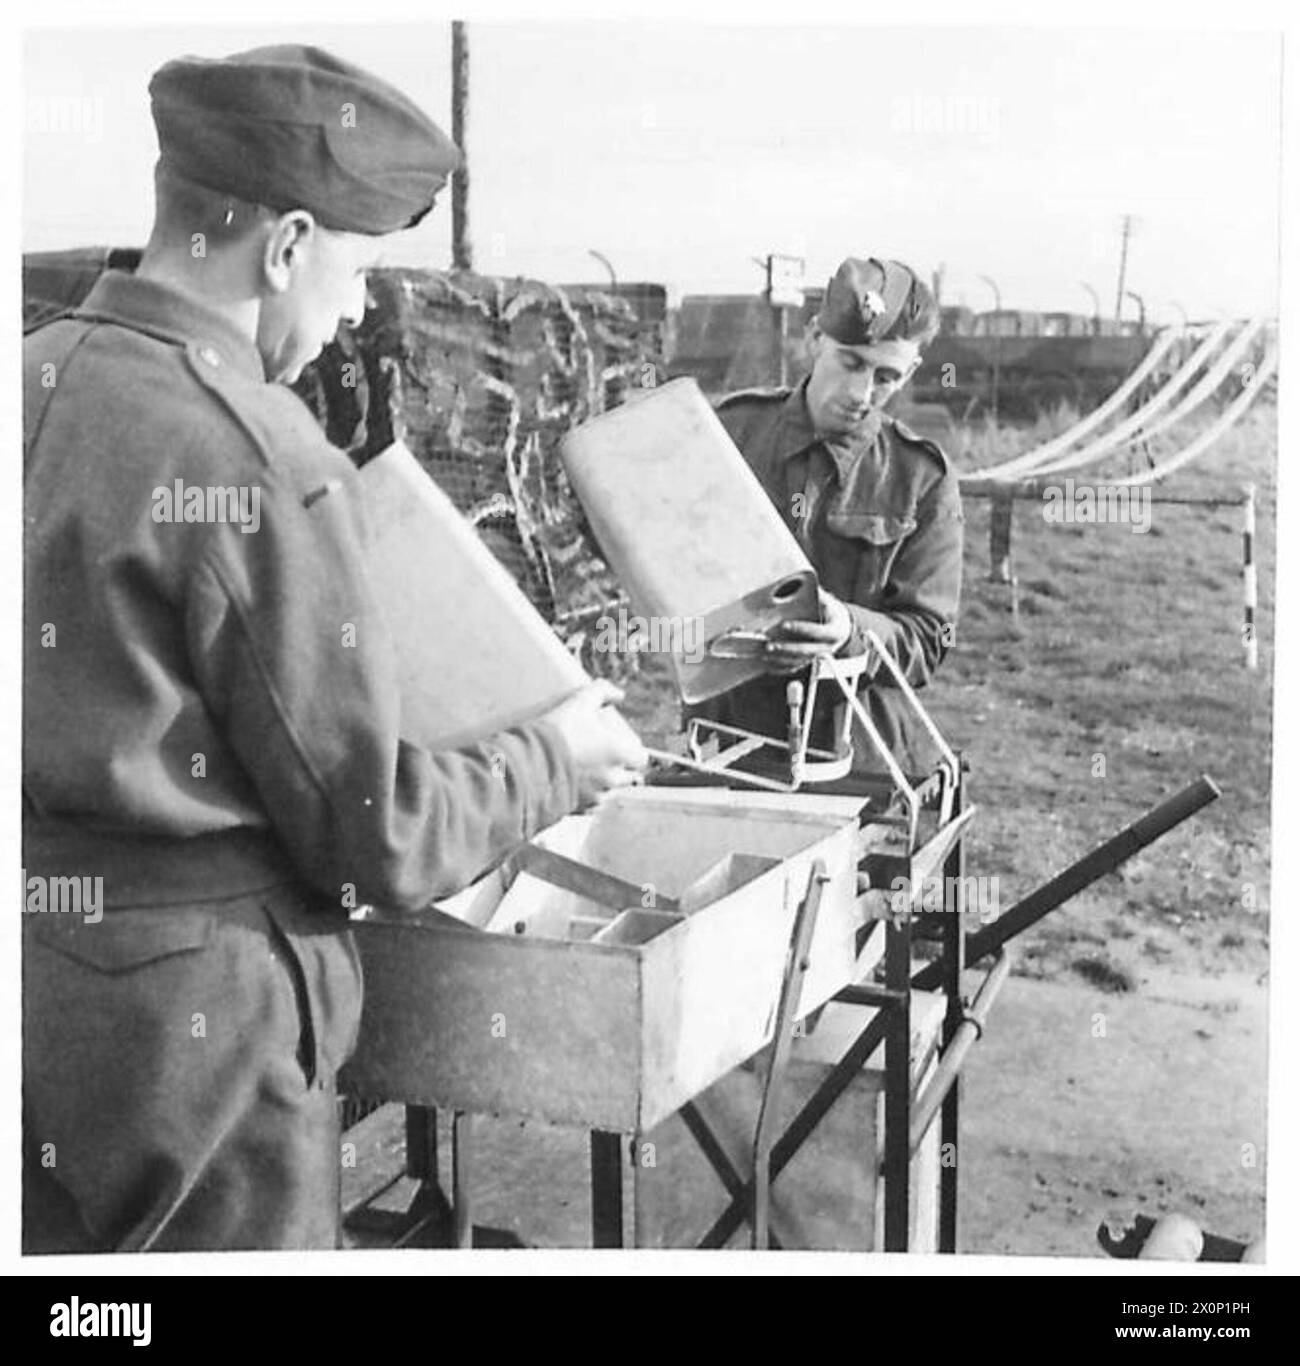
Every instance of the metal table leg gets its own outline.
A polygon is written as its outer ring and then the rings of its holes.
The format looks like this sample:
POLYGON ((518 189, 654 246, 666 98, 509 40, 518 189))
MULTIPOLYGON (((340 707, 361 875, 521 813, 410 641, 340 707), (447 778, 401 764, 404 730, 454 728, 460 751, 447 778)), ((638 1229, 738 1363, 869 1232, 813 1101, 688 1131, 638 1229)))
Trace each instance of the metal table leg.
MULTIPOLYGON (((943 1031, 943 1049, 947 1050, 962 1021, 961 975, 964 967, 965 928, 965 837, 954 846, 945 862, 944 875, 958 880, 948 884, 956 888, 955 914, 946 917, 942 939, 946 1009, 943 1031)), ((940 1171, 938 1249, 942 1254, 957 1252, 960 1142, 960 1097, 962 1081, 959 1075, 944 1100, 940 1116, 940 1171)), ((960 814, 965 804, 965 778, 963 764, 954 795, 954 815, 960 814)))
POLYGON ((473 1244, 471 1173, 471 1135, 472 1115, 457 1110, 453 1115, 451 1139, 452 1143, 453 1231, 454 1247, 468 1250, 473 1244))
POLYGON ((616 1132, 594 1130, 590 1132, 591 1174, 592 1244, 594 1248, 623 1248, 624 1242, 622 1144, 623 1136, 616 1132))
POLYGON ((898 925, 888 925, 886 947, 886 987, 901 994, 894 1004, 881 1010, 887 1018, 885 1033, 884 1239, 883 1250, 907 1252, 909 1244, 910 1206, 911 1020, 911 997, 910 990, 912 935, 910 916, 903 917, 898 925))
POLYGON ((423 1183, 436 1185, 438 1177, 437 1138, 437 1111, 430 1107, 407 1105, 405 1109, 405 1143, 407 1175, 423 1183))

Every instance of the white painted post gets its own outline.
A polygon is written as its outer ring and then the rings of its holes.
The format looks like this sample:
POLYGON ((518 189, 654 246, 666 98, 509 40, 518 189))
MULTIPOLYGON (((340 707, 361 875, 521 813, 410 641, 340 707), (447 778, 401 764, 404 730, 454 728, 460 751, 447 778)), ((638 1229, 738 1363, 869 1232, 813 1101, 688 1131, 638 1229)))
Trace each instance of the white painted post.
POLYGON ((1257 577, 1254 559, 1255 511, 1255 485, 1251 483, 1243 487, 1243 588, 1244 600, 1243 639, 1246 667, 1251 670, 1258 668, 1258 646, 1255 614, 1257 602, 1257 577))

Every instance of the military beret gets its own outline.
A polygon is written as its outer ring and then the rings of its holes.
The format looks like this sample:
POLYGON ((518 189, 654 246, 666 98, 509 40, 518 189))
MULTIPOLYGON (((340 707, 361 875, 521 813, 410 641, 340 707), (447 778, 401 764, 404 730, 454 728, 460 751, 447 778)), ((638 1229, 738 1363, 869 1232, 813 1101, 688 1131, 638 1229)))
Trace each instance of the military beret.
POLYGON ((414 226, 430 211, 436 195, 461 161, 455 145, 413 101, 384 81, 317 48, 297 45, 261 47, 218 60, 186 57, 168 62, 155 73, 149 87, 162 160, 181 176, 208 189, 280 211, 305 208, 329 229, 379 235, 414 226))
POLYGON ((866 345, 877 341, 901 339, 928 341, 938 324, 937 308, 928 288, 906 264, 891 260, 847 258, 829 281, 817 321, 823 332, 845 345, 866 345))

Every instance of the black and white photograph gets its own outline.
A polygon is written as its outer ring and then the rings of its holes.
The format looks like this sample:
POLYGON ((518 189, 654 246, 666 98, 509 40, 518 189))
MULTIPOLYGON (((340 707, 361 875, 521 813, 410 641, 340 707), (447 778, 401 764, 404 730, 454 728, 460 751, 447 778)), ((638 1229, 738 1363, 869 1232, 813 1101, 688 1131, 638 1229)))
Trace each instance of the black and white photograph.
MULTIPOLYGON (((64 1264, 141 1278, 185 1252, 215 1276, 272 1266, 472 1275, 645 1263, 656 1274, 963 1270, 1215 1273, 1217 1312, 1117 1300, 1105 1336, 1250 1337, 1249 1276, 1295 1269, 1295 1207, 1277 1202, 1279 1106, 1294 1105, 1274 930, 1287 911, 1277 661, 1300 628, 1278 617, 1289 475, 1279 496, 1284 50, 1281 18, 1007 21, 846 10, 555 15, 280 6, 263 12, 23 13, 15 243, 23 312, 9 407, 23 475, 12 480, 11 838, 24 885, 12 950, 13 1262, 57 1285, 64 1264)), ((86 1290, 49 1310, 51 1336, 167 1336, 86 1290)))

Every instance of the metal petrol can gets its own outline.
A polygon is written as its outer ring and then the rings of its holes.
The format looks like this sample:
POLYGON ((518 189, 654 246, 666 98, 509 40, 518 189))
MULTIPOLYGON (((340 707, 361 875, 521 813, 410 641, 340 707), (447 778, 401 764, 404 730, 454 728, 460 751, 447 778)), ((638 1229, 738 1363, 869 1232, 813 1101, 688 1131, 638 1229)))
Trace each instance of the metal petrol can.
POLYGON ((398 442, 367 463, 359 473, 364 513, 372 533, 367 568, 394 645, 401 692, 403 736, 432 749, 455 748, 537 717, 591 680, 466 520, 404 445, 398 442))
POLYGON ((765 637, 780 621, 819 619, 817 578, 806 556, 693 379, 682 378, 574 428, 561 442, 561 458, 599 544, 630 597, 642 648, 669 655, 680 692, 686 702, 705 701, 767 671, 762 652, 765 637))

